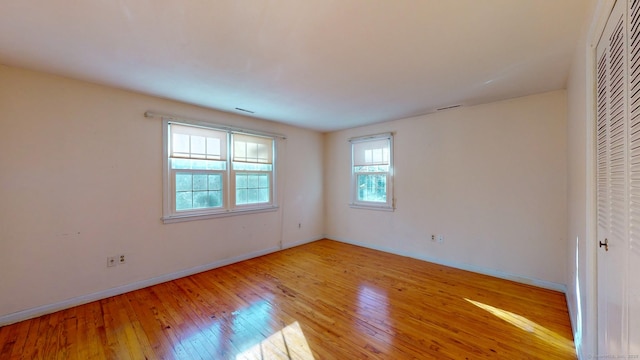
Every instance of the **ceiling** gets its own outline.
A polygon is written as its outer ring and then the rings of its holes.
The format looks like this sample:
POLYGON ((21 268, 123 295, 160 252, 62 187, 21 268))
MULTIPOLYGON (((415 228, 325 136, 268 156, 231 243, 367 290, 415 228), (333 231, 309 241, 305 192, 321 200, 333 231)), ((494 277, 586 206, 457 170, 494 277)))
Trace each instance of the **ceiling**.
POLYGON ((571 62, 586 15, 587 0, 198 0, 2 0, 0 4, 0 64, 37 70, 208 107, 321 131, 331 131, 422 114, 453 105, 471 105, 565 88, 571 62), (235 108, 250 110, 253 114, 240 111, 235 108))

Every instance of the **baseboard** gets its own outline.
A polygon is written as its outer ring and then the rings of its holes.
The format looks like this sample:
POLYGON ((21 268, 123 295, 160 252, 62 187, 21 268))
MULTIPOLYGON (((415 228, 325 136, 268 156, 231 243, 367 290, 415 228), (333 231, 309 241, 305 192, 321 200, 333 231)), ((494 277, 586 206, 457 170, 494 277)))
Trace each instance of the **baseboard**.
MULTIPOLYGON (((14 323, 80 305, 114 296, 177 279, 231 264, 272 253, 280 250, 279 246, 269 248, 235 257, 221 260, 211 263, 148 279, 89 294, 69 299, 59 302, 28 309, 5 315, 0 316, 0 326, 8 325, 14 323)), ((296 246, 295 244, 288 247, 296 246)), ((301 244, 306 242, 300 242, 301 244)))
POLYGON ((291 243, 287 243, 282 245, 282 249, 287 249, 299 246, 316 241, 320 240, 325 238, 325 235, 321 235, 303 240, 302 240, 291 243))
POLYGON ((381 251, 398 255, 412 258, 450 267, 495 277, 520 283, 565 293, 565 295, 567 290, 566 285, 547 281, 508 273, 492 269, 471 265, 453 262, 412 253, 401 251, 391 248, 364 243, 343 238, 339 238, 328 236, 328 238, 334 240, 354 245, 381 251))
MULTIPOLYGON (((578 318, 578 314, 575 308, 575 303, 570 301, 568 290, 565 294, 565 298, 567 305, 572 332, 574 344, 578 360, 582 360, 586 358, 582 355, 582 343, 576 343, 576 336, 581 329, 577 329, 577 325, 575 322, 578 318)), ((574 294, 575 296, 579 296, 579 294, 574 294)))

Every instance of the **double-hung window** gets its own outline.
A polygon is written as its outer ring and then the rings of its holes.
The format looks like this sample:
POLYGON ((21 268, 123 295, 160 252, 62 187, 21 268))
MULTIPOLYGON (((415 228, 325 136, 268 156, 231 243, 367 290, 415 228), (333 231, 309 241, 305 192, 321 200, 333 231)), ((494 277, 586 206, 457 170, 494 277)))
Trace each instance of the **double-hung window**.
POLYGON ((351 202, 351 207, 369 208, 381 210, 393 210, 393 193, 392 160, 393 138, 391 133, 355 138, 350 139, 352 151, 351 202))
POLYGON ((233 145, 232 177, 234 184, 235 207, 253 207, 271 203, 271 191, 273 180, 273 138, 255 136, 242 134, 232 134, 233 145))
POLYGON ((241 133, 224 129, 181 123, 165 120, 165 170, 164 185, 165 189, 163 222, 171 222, 213 217, 238 213, 275 209, 274 192, 275 137, 241 133))

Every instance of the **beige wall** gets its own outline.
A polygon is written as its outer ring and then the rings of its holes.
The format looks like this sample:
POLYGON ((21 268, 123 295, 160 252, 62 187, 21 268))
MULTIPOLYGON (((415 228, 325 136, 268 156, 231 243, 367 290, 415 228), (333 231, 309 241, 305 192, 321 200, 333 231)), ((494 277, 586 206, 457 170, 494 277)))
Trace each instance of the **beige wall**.
POLYGON ((567 125, 566 92, 562 90, 471 107, 464 107, 439 113, 325 134, 325 226, 328 237, 403 254, 498 275, 504 274, 525 281, 562 288, 566 281, 567 242, 566 171, 566 137, 567 125), (349 208, 350 152, 348 137, 394 131, 395 186, 396 212, 387 212, 349 208), (430 234, 443 234, 445 240, 443 245, 430 241, 430 234))
POLYGON ((320 133, 215 111, 111 88, 0 65, 0 318, 18 312, 82 297, 188 270, 277 248, 320 238, 323 234, 322 161, 323 138, 320 133), (273 212, 163 225, 160 220, 162 213, 162 128, 160 119, 148 119, 142 115, 147 110, 178 114, 187 117, 259 130, 283 133, 289 138, 280 144, 278 168, 280 210, 273 212), (126 253, 127 264, 106 268, 106 257, 126 253))
POLYGON ((273 250, 312 240, 323 236, 488 273, 545 286, 566 285, 567 253, 566 156, 567 126, 566 91, 553 92, 326 134, 206 109, 116 89, 0 65, 0 125, 0 237, 0 320, 8 321, 145 285, 154 281, 273 250), (279 189, 280 211, 166 225, 161 224, 162 201, 161 121, 142 117, 146 110, 178 114, 191 118, 286 134, 289 139, 279 144, 279 189), (349 208, 349 137, 384 132, 395 131, 396 212, 381 212, 349 208), (126 254, 128 263, 107 269, 106 256, 126 254), (444 245, 430 242, 430 234, 444 234, 444 245))

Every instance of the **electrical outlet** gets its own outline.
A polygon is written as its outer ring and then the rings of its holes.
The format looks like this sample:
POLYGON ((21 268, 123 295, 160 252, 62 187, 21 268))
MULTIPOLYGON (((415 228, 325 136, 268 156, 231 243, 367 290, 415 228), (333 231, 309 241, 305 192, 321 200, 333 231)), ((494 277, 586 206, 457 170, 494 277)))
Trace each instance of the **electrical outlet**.
POLYGON ((431 241, 436 241, 436 235, 432 234, 431 237, 431 241))
POLYGON ((116 258, 115 256, 111 256, 107 257, 107 267, 112 267, 116 266, 117 263, 116 258))
POLYGON ((118 256, 118 260, 120 264, 124 264, 126 263, 126 259, 124 254, 122 254, 118 256))

